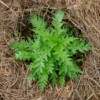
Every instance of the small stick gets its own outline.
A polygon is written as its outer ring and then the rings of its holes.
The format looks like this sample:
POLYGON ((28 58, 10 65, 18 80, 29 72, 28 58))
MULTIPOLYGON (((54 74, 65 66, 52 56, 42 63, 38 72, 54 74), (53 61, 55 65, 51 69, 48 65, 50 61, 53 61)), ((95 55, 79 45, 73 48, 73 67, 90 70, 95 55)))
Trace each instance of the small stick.
POLYGON ((6 4, 1 0, 0 1, 0 3, 11 10, 15 15, 16 16, 18 15, 13 11, 15 10, 13 10, 6 4))

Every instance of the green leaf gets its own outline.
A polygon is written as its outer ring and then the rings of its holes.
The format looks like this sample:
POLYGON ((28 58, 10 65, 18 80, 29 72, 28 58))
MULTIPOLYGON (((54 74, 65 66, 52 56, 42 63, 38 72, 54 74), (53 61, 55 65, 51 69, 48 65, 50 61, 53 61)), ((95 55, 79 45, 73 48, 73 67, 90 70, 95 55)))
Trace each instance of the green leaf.
POLYGON ((65 84, 65 74, 63 73, 64 74, 59 76, 59 81, 61 87, 62 85, 62 88, 65 84))
POLYGON ((61 85, 59 86, 64 86, 66 81, 67 76, 68 77, 74 80, 77 80, 78 78, 78 73, 82 73, 81 69, 79 68, 78 63, 79 63, 84 60, 84 55, 85 51, 88 51, 92 49, 90 44, 85 41, 85 39, 76 37, 76 35, 78 31, 73 27, 63 20, 64 16, 64 12, 60 10, 54 14, 53 19, 50 26, 50 23, 48 26, 44 19, 39 17, 34 14, 31 16, 29 20, 32 25, 31 31, 35 33, 34 34, 32 38, 31 37, 27 37, 27 40, 21 39, 18 41, 14 42, 11 46, 11 47, 15 52, 15 60, 28 61, 30 64, 28 68, 28 69, 30 72, 30 73, 27 79, 30 80, 36 80, 38 83, 40 90, 43 91, 49 82, 51 82, 53 87, 58 83, 61 85))

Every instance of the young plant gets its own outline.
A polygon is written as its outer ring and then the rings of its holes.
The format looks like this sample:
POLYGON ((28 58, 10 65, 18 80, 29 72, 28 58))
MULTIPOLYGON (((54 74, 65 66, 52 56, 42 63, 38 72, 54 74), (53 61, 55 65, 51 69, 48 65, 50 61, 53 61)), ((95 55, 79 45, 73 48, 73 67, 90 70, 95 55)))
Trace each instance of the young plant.
POLYGON ((80 61, 78 58, 74 59, 74 57, 80 54, 80 55, 87 51, 91 50, 91 47, 89 43, 86 43, 84 39, 82 38, 75 37, 75 35, 66 27, 63 26, 67 23, 64 20, 63 22, 64 13, 63 11, 59 11, 57 12, 56 12, 53 18, 52 25, 51 27, 47 27, 47 23, 42 18, 35 16, 37 15, 33 15, 30 17, 30 21, 33 27, 32 30, 34 34, 32 39, 28 37, 26 41, 22 39, 20 41, 16 41, 12 46, 12 50, 13 48, 15 52, 15 59, 17 60, 26 61, 30 61, 29 69, 31 72, 31 73, 28 78, 32 80, 37 80, 39 84, 40 90, 44 90, 44 89, 48 83, 49 82, 51 82, 54 87, 58 82, 61 86, 64 86, 67 77, 69 77, 74 80, 78 79, 77 74, 80 73, 81 73, 81 71, 78 65, 79 61, 80 61))

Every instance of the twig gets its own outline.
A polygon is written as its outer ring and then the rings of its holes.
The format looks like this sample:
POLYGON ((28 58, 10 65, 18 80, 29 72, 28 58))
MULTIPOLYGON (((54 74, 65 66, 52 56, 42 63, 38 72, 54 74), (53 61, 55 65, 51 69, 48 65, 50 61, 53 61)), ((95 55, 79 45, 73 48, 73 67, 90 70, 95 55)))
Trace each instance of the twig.
POLYGON ((16 17, 17 15, 13 9, 12 9, 6 4, 1 0, 0 1, 0 3, 11 10, 15 15, 16 17))

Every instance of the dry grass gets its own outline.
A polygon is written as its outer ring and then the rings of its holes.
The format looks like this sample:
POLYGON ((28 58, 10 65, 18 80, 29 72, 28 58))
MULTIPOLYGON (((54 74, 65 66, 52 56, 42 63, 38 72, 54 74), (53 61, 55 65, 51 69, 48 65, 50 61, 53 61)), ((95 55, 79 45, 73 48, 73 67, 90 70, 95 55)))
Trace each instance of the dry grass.
POLYGON ((100 1, 98 0, 47 0, 18 0, 0 0, 0 100, 99 100, 100 98, 100 1), (28 73, 27 68, 27 64, 24 63, 14 62, 13 57, 13 53, 11 49, 10 50, 10 45, 14 40, 16 38, 13 38, 12 34, 16 29, 19 16, 20 18, 21 15, 23 20, 23 14, 27 12, 31 14, 32 11, 34 11, 41 15, 47 16, 48 9, 59 9, 67 9, 68 14, 67 12, 65 19, 66 18, 69 20, 77 27, 81 30, 83 34, 92 45, 93 46, 93 50, 92 51, 88 56, 86 55, 87 59, 85 63, 83 64, 84 70, 84 74, 80 76, 80 77, 79 81, 75 82, 69 81, 64 88, 59 88, 57 85, 55 91, 52 90, 51 86, 47 87, 44 93, 40 93, 37 86, 37 83, 30 83, 32 82, 26 80, 25 77, 26 77, 28 73))

